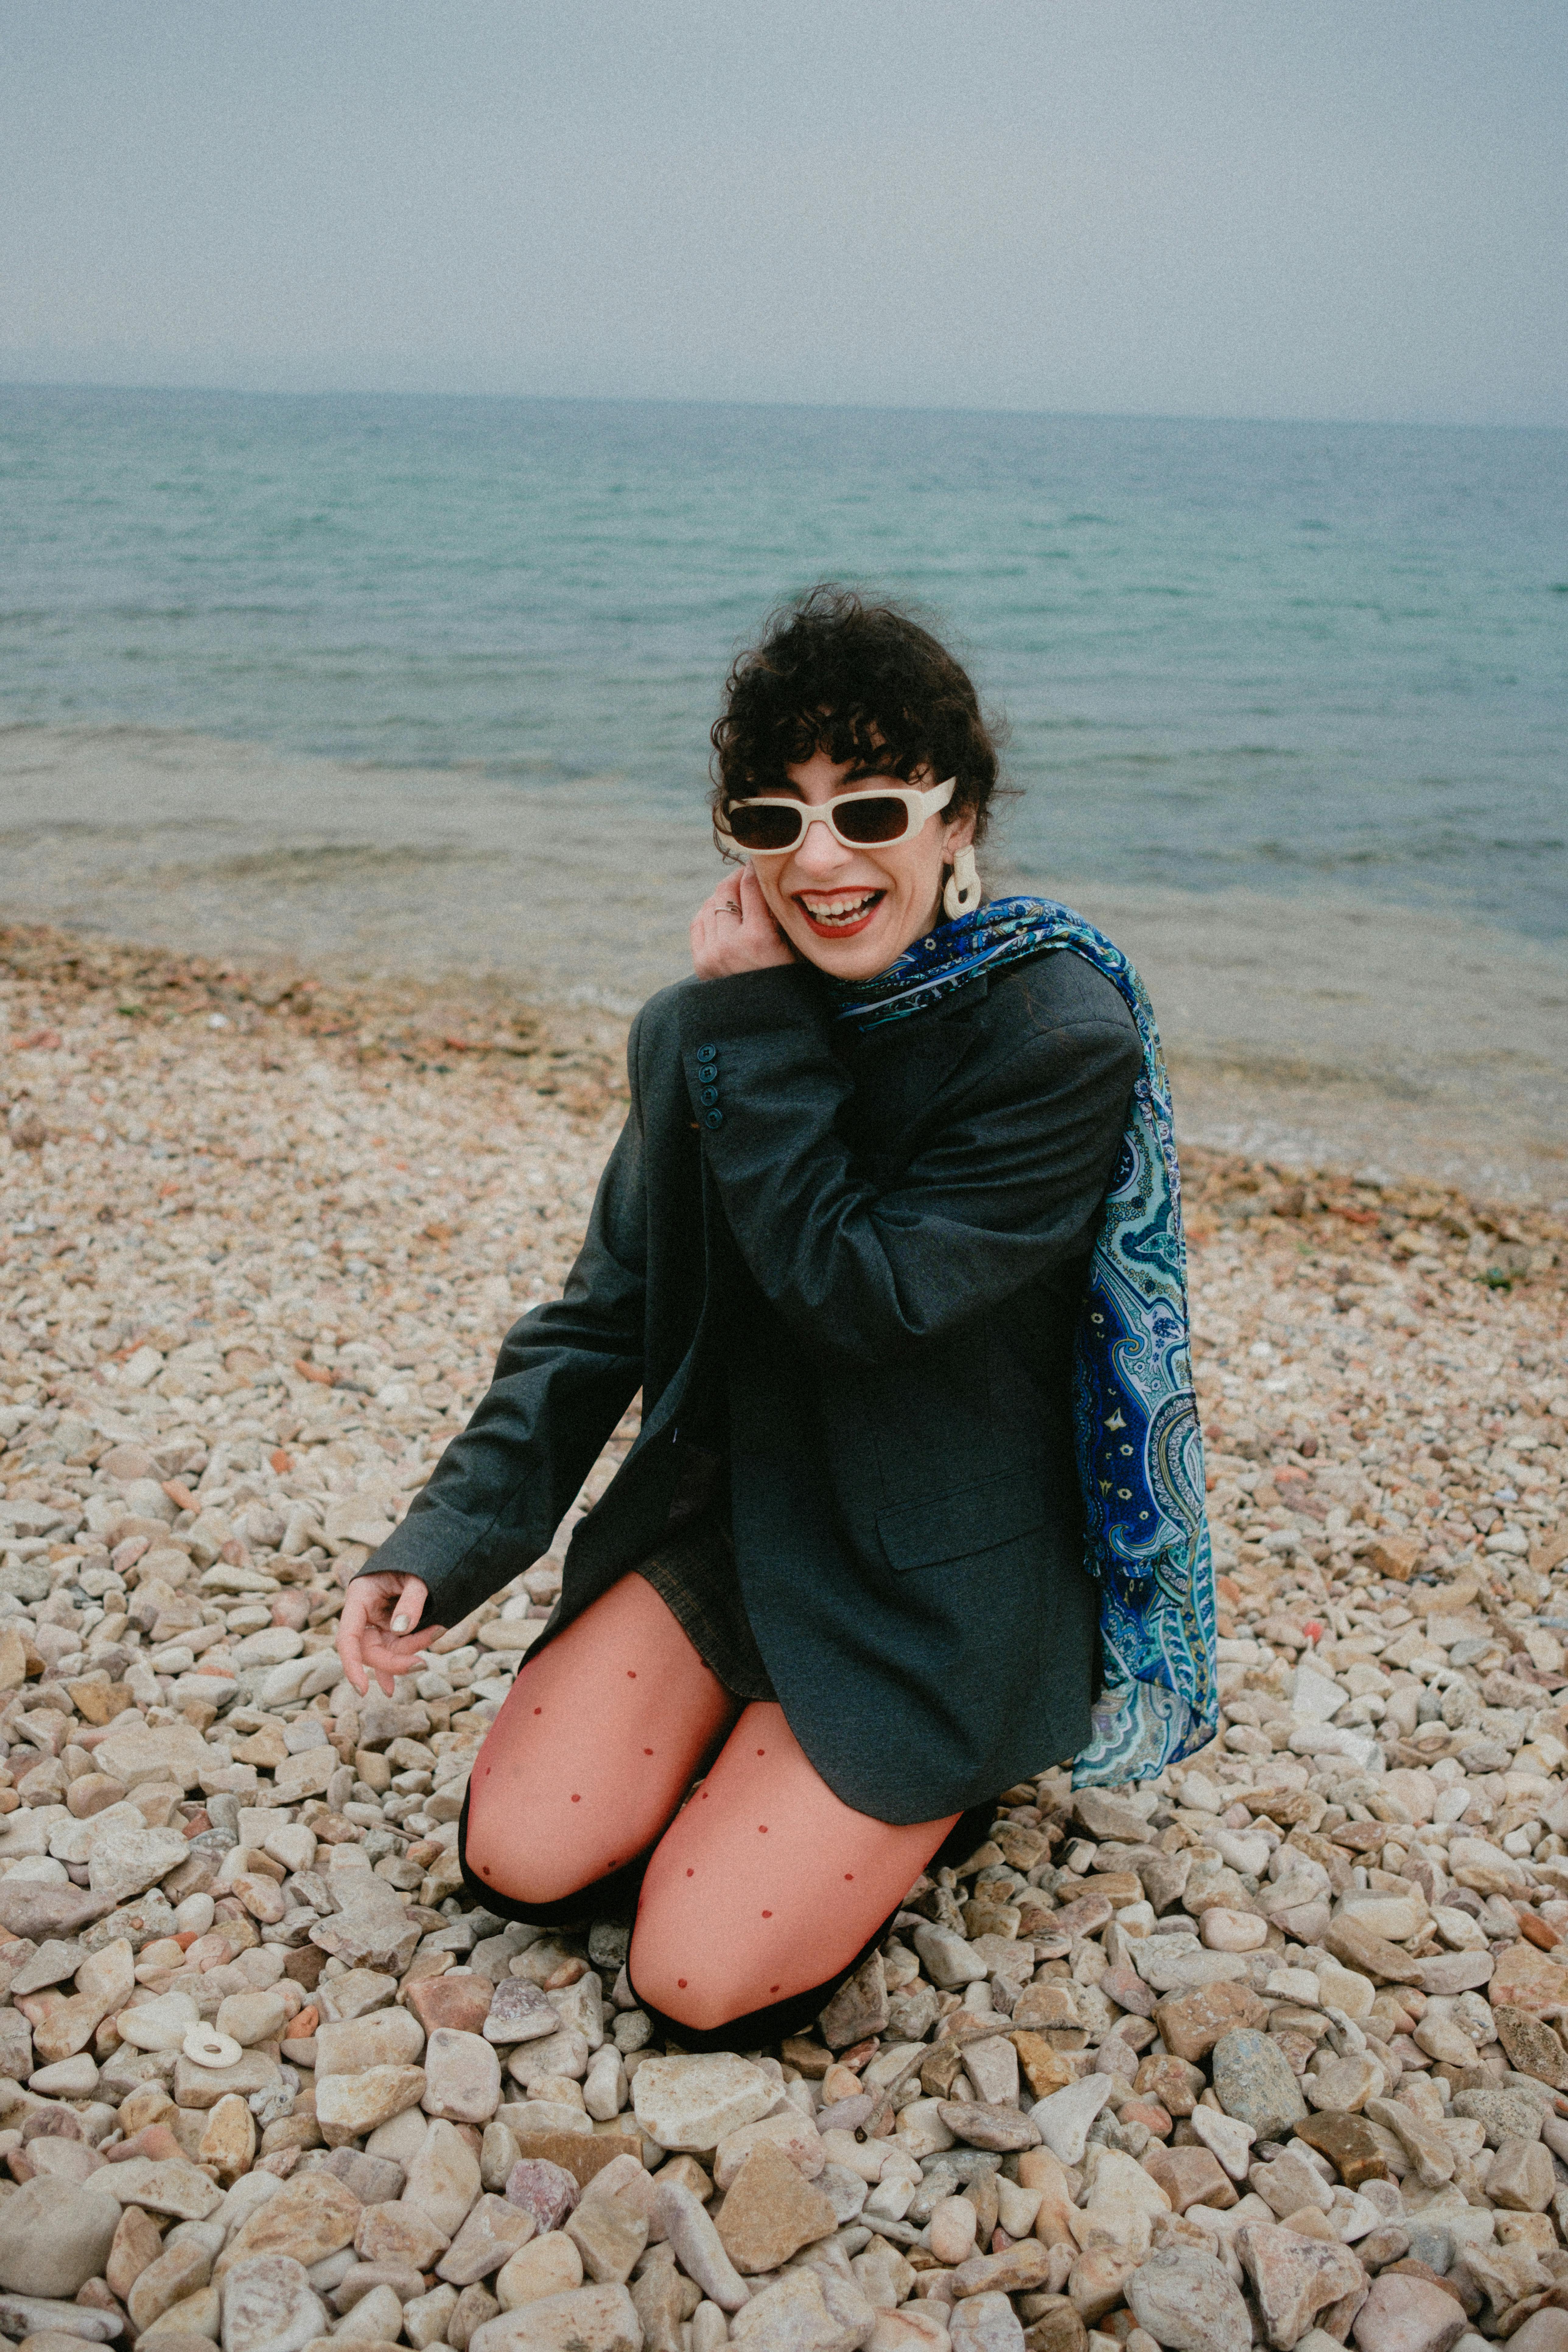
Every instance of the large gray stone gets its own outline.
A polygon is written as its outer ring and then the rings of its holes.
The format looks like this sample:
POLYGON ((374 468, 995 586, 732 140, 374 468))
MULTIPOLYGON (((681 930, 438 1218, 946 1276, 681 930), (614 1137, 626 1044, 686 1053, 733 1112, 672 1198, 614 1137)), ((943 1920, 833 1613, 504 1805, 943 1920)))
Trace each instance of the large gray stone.
POLYGON ((1286 2140, 1308 2114, 1307 2105, 1287 2059, 1268 2034, 1250 2028, 1238 2026, 1219 2036, 1213 2052, 1213 2087, 1223 2112, 1251 2126, 1258 2140, 1286 2140))
POLYGON ((101 2275, 121 2212, 120 2202, 105 2191, 42 2176, 20 2186, 0 2209, 0 2286, 23 2294, 69 2300, 88 2280, 101 2275))

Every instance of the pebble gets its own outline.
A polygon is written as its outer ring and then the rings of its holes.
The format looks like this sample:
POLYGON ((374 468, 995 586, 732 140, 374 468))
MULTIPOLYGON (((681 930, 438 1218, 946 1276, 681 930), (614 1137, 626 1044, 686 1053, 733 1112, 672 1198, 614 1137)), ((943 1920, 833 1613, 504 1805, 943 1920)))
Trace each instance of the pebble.
MULTIPOLYGON (((17 1065, 47 1139, 0 1158, 14 1288, 45 1304, 0 1335, 0 2159, 14 2175, 0 2238, 0 2330, 33 2339, 104 2336, 94 2294, 131 2297, 151 2352, 193 2352, 231 2325, 241 2263, 319 2267, 353 2343, 401 2328, 408 2345, 633 2340, 634 2295, 663 2315, 644 2352, 717 2351, 728 2333, 807 2352, 1083 2349, 1086 2326, 1138 2352, 1184 2340, 1158 2311, 1160 2265, 1191 2262, 1235 2295, 1249 2246, 1275 2348, 1410 2352, 1450 2352, 1456 2298, 1398 2260, 1477 2280, 1489 2330, 1544 2291, 1561 2251, 1552 2094, 1568 2082, 1568 1715, 1562 1234, 1532 1212, 1483 1210, 1438 1186, 1356 1184, 1188 1154, 1196 1350, 1219 1582, 1222 1726, 1212 1748, 1142 1790, 1072 1791, 1058 1771, 1013 1793, 964 1874, 938 1873, 831 2005, 805 2057, 665 2053, 616 1987, 625 1934, 540 1935, 476 1913, 452 1847, 468 1765, 559 1572, 551 1559, 489 1601, 391 1696, 353 1697, 331 1650, 342 1581, 406 1507, 486 1382, 500 1330, 563 1279, 616 1116, 608 1044, 563 1057, 573 1103, 522 1084, 539 1064, 423 1048, 418 1004, 320 992, 266 1009, 224 981, 242 1027, 208 1034, 214 983, 174 958, 124 964, 100 942, 72 964, 40 933, 0 973, 17 1065), (509 2313, 488 2286, 550 2238, 562 2278, 509 2313), (184 2053, 191 2030, 237 2045, 206 2068, 184 2053), (59 2284, 20 2309, 15 2262, 59 2284)), ((310 2280, 303 2306, 275 2294, 255 2340, 331 2325, 310 2280)), ((1521 2352, 1568 2352, 1568 2316, 1543 2307, 1514 2328, 1521 2352)), ((584 1491, 591 1502, 636 1433, 628 1416, 584 1491)))
POLYGON ((286 2256, 309 2268, 353 2243, 364 2209, 353 2193, 335 2179, 318 2173, 287 2181, 241 2220, 237 2214, 216 2267, 219 2275, 240 2262, 273 2255, 286 2256))
POLYGON ((481 2194, 436 2266, 437 2276, 460 2289, 490 2276, 524 2246, 534 2234, 537 2226, 532 2216, 502 2196, 481 2194))
POLYGON ((1352 2326, 1358 2352, 1450 2352, 1468 2327, 1464 2308, 1446 2290, 1421 2278, 1390 2273, 1375 2280, 1352 2326))
POLYGON ((1049 2095, 1029 2110, 1029 2119, 1043 2142, 1062 2163, 1075 2165, 1081 2161, 1089 2128, 1111 2095, 1111 2081, 1106 2076, 1090 2076, 1049 2095))
POLYGON ((1258 2140, 1283 2139, 1307 2116, 1307 2106, 1292 2072, 1275 2039, 1250 2028, 1235 2028, 1218 2037, 1213 2050, 1213 2081, 1215 2096, 1226 2115, 1251 2126, 1258 2140))
POLYGON ((353 2245, 363 2262, 405 2267, 419 2273, 433 2265, 437 2256, 446 2252, 450 2241, 427 2214, 402 2200, 363 2206, 355 2229, 353 2245))
POLYGON ((973 2252, 979 2221, 973 2201, 958 2195, 942 2199, 931 2210, 928 2226, 929 2242, 932 2253, 946 2266, 954 2267, 967 2260, 973 2252))
POLYGON ((730 2326, 730 2341, 745 2347, 747 2352, 827 2352, 845 2344, 845 2333, 825 2300, 825 2275, 813 2269, 796 2269, 761 2291, 741 2309, 735 2309, 730 2326))
POLYGON ((483 2123, 492 2116, 501 2101, 500 2063, 494 2046, 479 2035, 438 2026, 430 2034, 425 2050, 425 2088, 422 2105, 429 2115, 457 2121, 483 2123))
POLYGON ((319 2084, 316 2095, 316 2119, 329 2147, 346 2145, 371 2133, 421 2103, 426 2087, 424 2069, 413 2066, 374 2066, 357 2074, 334 2074, 319 2084))
POLYGON ((638 2067, 634 2084, 634 2107, 639 2129, 661 2147, 670 2150, 711 2150, 725 2135, 761 2117, 775 2101, 779 2087, 764 2072, 739 2057, 721 2053, 704 2056, 652 2058, 638 2067))
POLYGON ((595 2284, 625 2282, 648 2241, 649 2217, 628 2201, 607 2196, 582 2200, 564 2227, 582 2257, 584 2274, 595 2284))
POLYGON ((674 2250, 677 2260, 707 2297, 725 2311, 735 2312, 748 2302, 751 2292, 735 2269, 715 2225, 692 2190, 679 2182, 656 2185, 653 2205, 654 2223, 674 2250))
POLYGON ((953 2352, 1023 2352, 1025 2339, 1023 2328, 1007 2296, 1000 2293, 984 2293, 967 2298, 954 2306, 949 2331, 953 2352))
POLYGON ((0 2287, 26 2295, 69 2300, 91 2279, 101 2275, 120 2220, 120 2207, 112 2196, 96 2189, 43 2178, 25 2182, 5 2201, 0 2234, 0 2287))
POLYGON ((544 2298, 486 2322, 468 2338, 468 2352, 520 2352, 520 2347, 537 2347, 537 2352, 642 2352, 643 2330, 637 2311, 625 2286, 599 2284, 544 2298))
POLYGON ((222 2352, 304 2352, 304 2347, 328 2332, 327 2314, 300 2263, 283 2254, 268 2254, 239 2262, 228 2273, 222 2294, 222 2352))
POLYGON ((549 2159, 523 2158, 511 2168, 505 2183, 505 2200, 530 2214, 540 2232, 557 2231, 578 2203, 582 2189, 574 2173, 549 2159))
POLYGON ((764 2139, 752 2145, 728 2189, 716 2227, 723 2249, 742 2278, 777 2269, 806 2245, 831 2235, 837 2226, 834 2207, 823 2191, 803 2177, 783 2148, 764 2139))
POLYGON ((1223 2264, 1213 2255, 1186 2246, 1172 2246, 1152 2253, 1127 2280, 1127 2301, 1141 2327, 1171 2352, 1247 2352, 1251 2341, 1251 2326, 1244 2298, 1223 2264))
POLYGON ((535 2238, 509 2258, 495 2281, 495 2291, 501 2308, 509 2311, 529 2303, 554 2296, 580 2285, 584 2275, 581 2252, 575 2242, 563 2231, 552 2231, 535 2238))

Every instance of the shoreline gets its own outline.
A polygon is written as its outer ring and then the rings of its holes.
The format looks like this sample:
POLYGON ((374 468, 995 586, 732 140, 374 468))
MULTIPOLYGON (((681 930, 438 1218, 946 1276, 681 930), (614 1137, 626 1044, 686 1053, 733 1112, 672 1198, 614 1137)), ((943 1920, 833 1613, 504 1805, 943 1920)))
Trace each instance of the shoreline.
MULTIPOLYGON (((122 940, 365 989, 376 999, 485 999, 601 1032, 606 1044, 647 993, 687 971, 686 922, 720 870, 704 822, 650 812, 623 778, 520 789, 466 773, 386 771, 278 758, 259 748, 135 729, 0 730, 0 835, 7 852, 0 919, 51 922, 110 943, 122 940)), ((1568 1007, 1568 951, 1458 917, 1352 899, 1112 887, 1010 868, 1004 845, 992 861, 995 888, 1034 887, 1073 903, 1124 947, 1150 986, 1171 1064, 1183 1139, 1304 1167, 1331 1161, 1377 1175, 1431 1175, 1487 1196, 1568 1206, 1568 1070, 1559 1045, 1568 1007)))

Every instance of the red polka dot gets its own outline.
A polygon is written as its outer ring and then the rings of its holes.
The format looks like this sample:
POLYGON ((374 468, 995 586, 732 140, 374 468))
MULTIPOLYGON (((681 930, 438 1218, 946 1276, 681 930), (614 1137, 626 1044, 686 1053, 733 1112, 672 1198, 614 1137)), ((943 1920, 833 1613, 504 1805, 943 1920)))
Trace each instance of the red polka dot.
POLYGON ((678 1987, 680 1989, 685 1989, 689 1983, 687 1979, 682 1979, 678 1980, 678 1987))
POLYGON ((780 1987, 777 1983, 769 1988, 772 1992, 776 1993, 780 1990, 780 1987))
POLYGON ((636 1670, 626 1670, 627 1678, 636 1679, 637 1677, 636 1670))
POLYGON ((571 1798, 571 1801, 575 1802, 583 1801, 580 1793, 574 1793, 571 1798))
POLYGON ((759 1758, 765 1755, 765 1749, 760 1748, 756 1752, 759 1758))
POLYGON ((542 1710, 541 1706, 536 1706, 533 1710, 534 1715, 538 1716, 542 1714, 542 1710))
POLYGON ((767 1834, 767 1825, 763 1824, 759 1826, 759 1833, 767 1834))
POLYGON ((845 1875, 846 1882, 851 1882, 854 1877, 854 1874, 847 1872, 845 1875))
POLYGON ((647 1757, 652 1757, 655 1751, 650 1748, 646 1748, 643 1752, 647 1757))
POLYGON ((760 1915, 764 1918, 771 1918, 773 1913, 769 1909, 763 1909, 760 1915))
POLYGON ((694 1869, 689 1867, 687 1870, 686 1874, 689 1877, 694 1875, 694 1869))

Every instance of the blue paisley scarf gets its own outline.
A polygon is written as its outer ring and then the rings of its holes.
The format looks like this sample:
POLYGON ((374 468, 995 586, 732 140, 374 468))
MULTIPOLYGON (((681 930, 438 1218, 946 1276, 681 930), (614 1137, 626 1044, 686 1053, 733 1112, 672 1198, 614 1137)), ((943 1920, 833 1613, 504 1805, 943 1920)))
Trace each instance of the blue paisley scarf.
POLYGON ((983 973, 1058 949, 1079 954, 1116 986, 1136 1022, 1144 1054, 1077 1323, 1072 1384, 1076 1454, 1086 1516, 1086 1567, 1098 1582, 1105 1685, 1093 1708, 1091 1739, 1074 1762, 1074 1786, 1110 1785, 1151 1778, 1210 1742, 1217 1726, 1215 1601, 1201 1443, 1191 1370, 1184 1244, 1169 1084, 1150 998, 1127 958, 1079 914, 1052 901, 1018 896, 995 901, 937 929, 870 981, 831 984, 842 1018, 865 1030, 921 1013, 983 973))

